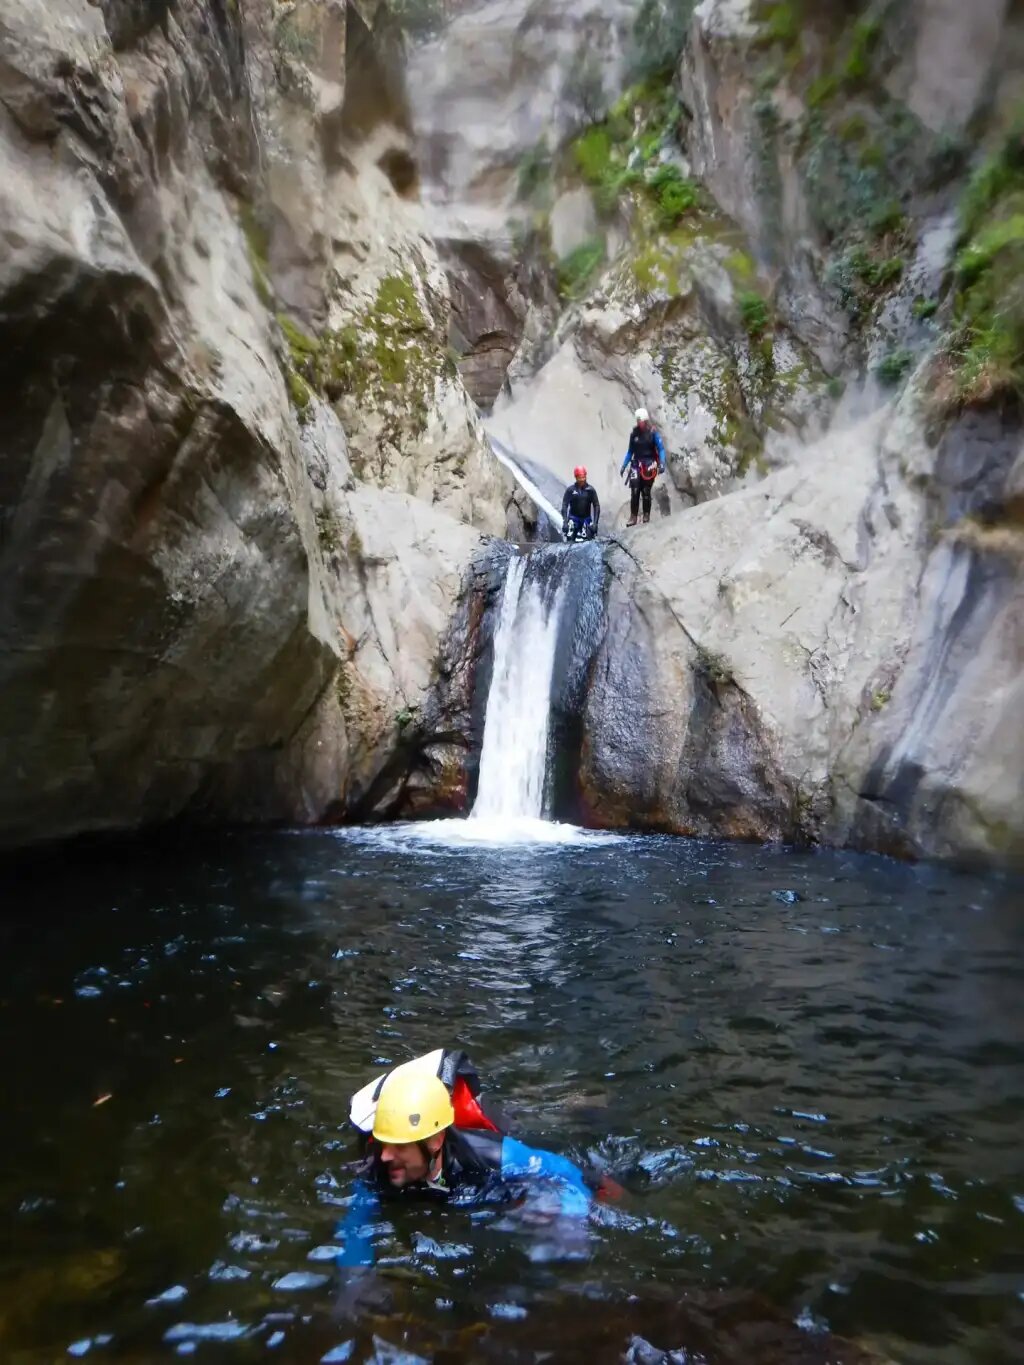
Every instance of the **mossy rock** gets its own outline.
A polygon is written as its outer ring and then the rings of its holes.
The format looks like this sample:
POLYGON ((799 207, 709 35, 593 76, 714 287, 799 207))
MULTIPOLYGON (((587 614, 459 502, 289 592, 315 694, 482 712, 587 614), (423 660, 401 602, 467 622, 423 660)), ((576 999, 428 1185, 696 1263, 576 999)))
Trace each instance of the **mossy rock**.
POLYGON ((955 265, 956 287, 954 330, 946 345, 954 364, 956 395, 960 402, 974 403, 1012 397, 1024 398, 1024 100, 1015 109, 1006 132, 996 150, 978 166, 961 201, 961 242, 955 265))
POLYGON ((604 121, 590 126, 570 146, 562 169, 578 176, 591 190, 597 211, 606 217, 616 212, 625 195, 633 193, 659 204, 668 227, 697 202, 697 190, 673 167, 660 167, 649 180, 644 175, 663 145, 671 140, 683 111, 670 81, 660 75, 630 88, 613 107, 604 121))
POLYGON ((350 398, 366 403, 385 416, 385 439, 400 446, 405 429, 419 436, 426 427, 437 383, 449 373, 446 345, 436 333, 420 301, 411 274, 388 275, 381 280, 373 303, 348 325, 310 337, 286 314, 277 318, 291 358, 287 378, 293 402, 302 416, 313 392, 334 403, 350 398))
POLYGON ((562 299, 578 299, 582 297, 588 285, 605 259, 606 253, 604 238, 595 238, 581 244, 560 261, 558 265, 558 288, 562 299))

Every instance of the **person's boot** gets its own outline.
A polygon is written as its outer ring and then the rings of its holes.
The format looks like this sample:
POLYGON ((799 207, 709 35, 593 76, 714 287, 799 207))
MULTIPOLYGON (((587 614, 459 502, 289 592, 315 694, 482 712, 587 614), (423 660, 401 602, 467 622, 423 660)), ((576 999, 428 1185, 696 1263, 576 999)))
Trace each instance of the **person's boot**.
POLYGON ((627 522, 626 525, 628 527, 634 527, 637 523, 637 518, 634 514, 627 522))
POLYGON ((650 512, 644 512, 642 518, 643 524, 648 524, 650 520, 650 512))

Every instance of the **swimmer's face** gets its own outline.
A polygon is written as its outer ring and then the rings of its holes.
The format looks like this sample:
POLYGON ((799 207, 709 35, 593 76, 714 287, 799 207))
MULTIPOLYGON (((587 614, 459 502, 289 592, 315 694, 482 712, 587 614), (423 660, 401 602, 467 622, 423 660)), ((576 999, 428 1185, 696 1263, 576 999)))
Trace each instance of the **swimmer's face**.
POLYGON ((394 1188, 401 1188, 427 1179, 433 1159, 440 1150, 444 1140, 444 1134, 440 1133, 420 1144, 416 1142, 396 1144, 386 1143, 380 1145, 380 1159, 385 1169, 390 1185, 394 1188), (429 1151, 431 1160, 424 1154, 423 1146, 429 1151))

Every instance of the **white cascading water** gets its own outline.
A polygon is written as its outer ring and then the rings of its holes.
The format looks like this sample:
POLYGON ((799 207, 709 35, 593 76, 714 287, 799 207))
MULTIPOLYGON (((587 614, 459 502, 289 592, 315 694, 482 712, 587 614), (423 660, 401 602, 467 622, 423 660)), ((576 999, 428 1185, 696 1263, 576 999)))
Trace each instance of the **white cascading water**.
POLYGON ((555 528, 561 528, 562 517, 554 504, 543 493, 536 482, 530 476, 518 461, 513 452, 492 436, 490 442, 493 453, 500 463, 508 469, 538 510, 544 513, 555 528))
POLYGON ((551 684, 554 666, 562 594, 545 595, 543 581, 527 579, 527 556, 519 556, 509 563, 495 638, 493 675, 488 699, 481 756, 478 794, 470 820, 500 823, 542 819, 547 765, 551 684))

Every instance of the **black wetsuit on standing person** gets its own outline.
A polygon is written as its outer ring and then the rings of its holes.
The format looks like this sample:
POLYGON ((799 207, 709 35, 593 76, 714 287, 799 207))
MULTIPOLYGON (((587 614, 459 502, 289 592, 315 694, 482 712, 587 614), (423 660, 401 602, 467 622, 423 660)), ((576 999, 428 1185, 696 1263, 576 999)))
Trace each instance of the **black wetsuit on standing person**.
POLYGON ((587 482, 581 483, 575 482, 566 489, 563 497, 561 510, 564 526, 567 531, 570 519, 574 522, 578 531, 589 522, 592 526, 593 534, 597 533, 601 511, 599 499, 595 489, 587 482))

